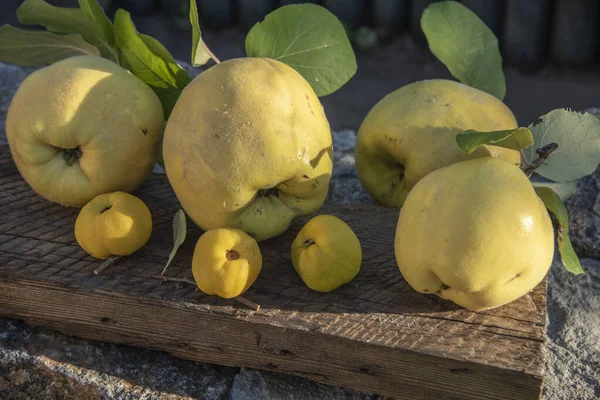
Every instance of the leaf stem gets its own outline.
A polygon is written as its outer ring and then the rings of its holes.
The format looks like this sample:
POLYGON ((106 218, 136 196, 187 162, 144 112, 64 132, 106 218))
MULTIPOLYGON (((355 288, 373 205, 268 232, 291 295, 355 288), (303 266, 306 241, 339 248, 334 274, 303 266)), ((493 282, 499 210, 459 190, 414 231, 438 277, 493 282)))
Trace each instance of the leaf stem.
POLYGON ((220 62, 220 61, 216 56, 208 47, 204 41, 200 38, 201 44, 207 53, 216 64, 219 64, 220 62))
POLYGON ((525 164, 522 168, 522 171, 527 175, 525 176, 530 177, 536 169, 542 165, 551 154, 553 152, 558 148, 558 144, 553 142, 548 144, 543 147, 536 150, 537 155, 538 153, 538 158, 534 160, 529 164, 525 164))
POLYGON ((181 278, 171 277, 160 275, 151 275, 152 278, 156 278, 161 280, 164 282, 180 282, 190 284, 196 286, 196 282, 189 278, 181 278))
POLYGON ((107 268, 115 264, 115 262, 121 257, 119 256, 115 256, 117 257, 112 257, 103 262, 98 268, 94 270, 94 274, 97 275, 107 268))
POLYGON ((260 309, 260 305, 245 298, 241 296, 237 296, 232 299, 246 306, 255 311, 259 311, 260 309))
POLYGON ((531 166, 527 160, 525 155, 522 149, 519 150, 519 154, 520 152, 522 166, 527 167, 531 166))

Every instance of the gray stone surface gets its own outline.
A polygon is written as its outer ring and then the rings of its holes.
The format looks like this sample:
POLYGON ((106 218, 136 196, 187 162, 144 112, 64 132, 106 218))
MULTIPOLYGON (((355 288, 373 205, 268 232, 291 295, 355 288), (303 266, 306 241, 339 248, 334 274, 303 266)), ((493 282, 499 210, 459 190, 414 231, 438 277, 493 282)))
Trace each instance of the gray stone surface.
POLYGON ((165 353, 106 343, 93 342, 38 328, 29 327, 18 321, 0 318, 0 399, 18 398, 47 399, 61 398, 68 399, 95 399, 99 398, 124 400, 143 399, 181 399, 185 398, 226 399, 237 369, 178 359, 165 353), (71 385, 76 385, 72 392, 64 390, 71 385))
POLYGON ((575 276, 569 273, 557 263, 552 266, 549 276, 549 283, 547 303, 548 309, 548 324, 547 329, 548 337, 547 348, 546 371, 543 398, 548 400, 595 399, 600 398, 600 262, 583 258, 582 265, 586 273, 585 275, 575 276))
MULTIPOLYGON (((349 390, 321 385, 306 379, 279 374, 223 367, 178 359, 165 353, 74 338, 44 329, 28 327, 17 321, 0 318, 0 399, 182 399, 195 398, 218 399, 368 399, 374 396, 349 390)), ((581 263, 588 274, 576 277, 566 273, 559 264, 553 265, 549 275, 548 310, 549 314, 546 374, 543 399, 592 399, 600 397, 600 299, 600 262, 584 258, 581 263)), ((571 237, 581 256, 600 259, 600 202, 599 198, 600 177, 597 173, 581 180, 576 193, 567 204, 571 218, 571 237)), ((355 130, 333 131, 335 165, 329 202, 372 202, 360 186, 354 170, 353 150, 355 142, 355 130)), ((4 121, 9 102, 19 84, 30 71, 0 63, 0 143, 4 136, 4 121)))

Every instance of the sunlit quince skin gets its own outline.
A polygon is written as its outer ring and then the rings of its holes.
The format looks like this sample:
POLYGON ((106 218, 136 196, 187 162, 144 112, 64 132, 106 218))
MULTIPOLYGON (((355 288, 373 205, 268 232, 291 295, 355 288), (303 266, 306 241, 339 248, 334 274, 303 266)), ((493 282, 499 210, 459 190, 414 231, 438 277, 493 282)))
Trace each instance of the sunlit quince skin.
POLYGON ((48 200, 68 206, 82 207, 99 194, 118 191, 133 192, 151 172, 156 159, 164 127, 163 109, 157 95, 141 80, 112 61, 96 56, 75 56, 54 63, 30 74, 21 84, 12 100, 7 114, 6 127, 7 138, 14 161, 20 173, 33 190, 48 200))
POLYGON ((241 58, 224 61, 210 68, 194 79, 183 91, 168 121, 164 137, 163 154, 167 176, 182 206, 191 219, 204 230, 219 228, 239 228, 259 241, 279 235, 287 229, 293 219, 317 211, 326 199, 332 168, 332 142, 330 128, 319 100, 309 83, 294 69, 279 61, 263 58, 241 58))
POLYGON ((359 128, 355 152, 357 173, 362 184, 370 195, 379 203, 386 206, 400 208, 408 193, 417 182, 433 170, 461 161, 484 157, 495 157, 504 159, 516 164, 520 164, 520 155, 517 151, 485 144, 469 155, 459 148, 455 139, 457 134, 470 129, 486 132, 518 128, 514 115, 504 103, 487 93, 455 81, 436 79, 411 83, 387 95, 372 108, 359 128))
POLYGON ((419 181, 409 194, 399 214, 395 240, 395 253, 400 271, 410 286, 421 293, 436 294, 470 310, 477 311, 498 307, 513 301, 531 291, 542 281, 551 265, 554 253, 554 230, 547 210, 526 175, 512 163, 497 158, 483 158, 456 163, 434 171, 419 181))
POLYGON ((195 281, 201 291, 209 295, 217 295, 223 298, 231 298, 239 296, 248 290, 256 280, 262 268, 262 257, 257 241, 242 231, 237 229, 220 228, 207 231, 198 240, 194 252, 192 264, 192 270, 195 281))
POLYGON ((100 259, 104 259, 114 256, 124 256, 132 254, 141 248, 149 240, 152 229, 152 219, 150 211, 143 201, 137 197, 125 192, 114 192, 97 196, 80 210, 75 223, 75 236, 78 243, 88 254, 100 259))
POLYGON ((332 215, 321 214, 311 219, 301 228, 292 245, 291 254, 293 266, 303 281, 310 289, 321 292, 329 292, 353 280, 360 270, 362 259, 362 252, 359 239, 349 226, 342 220, 332 215))

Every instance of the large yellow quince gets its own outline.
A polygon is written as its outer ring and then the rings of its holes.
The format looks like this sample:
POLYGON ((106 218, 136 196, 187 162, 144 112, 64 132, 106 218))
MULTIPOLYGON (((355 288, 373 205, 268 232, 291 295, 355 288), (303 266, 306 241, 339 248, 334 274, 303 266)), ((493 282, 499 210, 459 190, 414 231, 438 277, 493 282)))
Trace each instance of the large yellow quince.
POLYGON ((6 121, 6 133, 13 158, 20 173, 33 190, 48 200, 69 206, 83 206, 99 194, 117 191, 131 192, 139 186, 151 171, 156 159, 164 124, 162 107, 158 98, 150 88, 139 79, 113 62, 97 56, 76 56, 55 63, 30 74, 20 86, 11 102, 6 121))
POLYGON ((553 260, 554 248, 554 231, 548 212, 526 175, 512 163, 497 158, 482 158, 457 163, 432 172, 419 181, 409 194, 400 212, 395 239, 395 254, 401 273, 410 286, 419 292, 436 294, 471 310, 484 310, 504 305, 530 292, 545 276, 553 260))
POLYGON ((292 245, 291 252, 292 263, 296 271, 307 286, 315 291, 324 292, 329 292, 351 281, 359 272, 362 260, 362 252, 359 240, 350 227, 342 220, 332 215, 318 215, 306 223, 298 233, 292 245))
POLYGON ((468 129, 486 132, 491 131, 514 129, 518 127, 515 119, 508 107, 492 95, 455 81, 438 79, 411 83, 387 95, 372 108, 359 128, 355 152, 357 172, 361 182, 369 194, 380 204, 400 209, 409 191, 418 181, 433 170, 456 162, 483 157, 499 157, 519 165, 520 159, 517 151, 489 145, 481 146, 469 155, 462 151, 455 142, 456 135, 468 129))
POLYGON ((260 58, 241 58, 224 61, 212 67, 195 78, 183 91, 168 121, 164 138, 163 155, 167 176, 182 206, 193 221, 203 229, 228 228, 241 229, 259 241, 275 236, 286 230, 294 218, 317 211, 325 200, 332 170, 332 142, 330 128, 320 101, 307 81, 292 68, 276 60, 260 58))
POLYGON ((207 231, 199 238, 194 251, 192 263, 192 270, 194 278, 200 290, 209 295, 217 295, 223 298, 232 298, 240 295, 247 291, 256 280, 262 268, 262 257, 257 241, 240 230, 234 229, 222 228, 207 231))
POLYGON ((75 223, 75 237, 79 245, 88 253, 97 258, 104 259, 114 255, 123 256, 130 255, 142 247, 150 237, 152 229, 152 220, 150 211, 142 200, 128 193, 122 192, 115 192, 99 195, 81 209, 75 223))

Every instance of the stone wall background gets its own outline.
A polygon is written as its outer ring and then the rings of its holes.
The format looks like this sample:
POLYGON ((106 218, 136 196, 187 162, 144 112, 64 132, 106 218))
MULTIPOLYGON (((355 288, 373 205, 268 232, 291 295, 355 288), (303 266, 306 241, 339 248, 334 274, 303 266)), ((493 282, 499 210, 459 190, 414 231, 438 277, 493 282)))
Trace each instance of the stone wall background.
MULTIPOLYGON (((507 84, 506 104, 512 109, 520 124, 526 126, 553 109, 565 107, 580 110, 597 106, 600 90, 600 72, 597 51, 600 47, 598 28, 595 23, 600 6, 598 0, 461 0, 482 17, 496 32, 500 40, 504 59, 507 84), (568 50, 570 57, 559 56, 568 50)), ((372 106, 388 93, 408 83, 424 79, 451 78, 446 68, 428 51, 417 23, 418 17, 430 0, 319 0, 348 24, 364 43, 374 31, 382 35, 374 47, 355 45, 358 67, 356 75, 340 90, 321 99, 331 125, 333 129, 357 129, 372 106)), ((198 0, 204 39, 214 53, 222 60, 245 56, 244 40, 249 27, 275 7, 294 0, 198 0)), ((188 61, 190 57, 191 35, 187 14, 190 0, 99 0, 111 18, 119 6, 130 11, 138 30, 159 39, 178 60, 188 61)), ((0 25, 7 23, 19 26, 15 12, 22 0, 0 0, 0 25)), ((51 4, 62 6, 75 6, 78 0, 46 0, 51 4)))
MULTIPOLYGON (((600 31, 597 22, 600 18, 600 2, 593 0, 459 0, 476 13, 494 32, 498 37, 506 62, 528 72, 536 71, 549 62, 572 66, 590 66, 599 60, 600 31)), ((408 33, 419 46, 426 47, 425 39, 419 25, 420 16, 428 4, 439 0, 216 0, 196 0, 203 28, 218 30, 237 27, 247 30, 272 10, 282 5, 309 2, 321 4, 338 16, 357 37, 358 43, 371 43, 373 39, 383 42, 391 40, 396 36, 408 33)), ((186 29, 189 0, 98 0, 110 16, 120 7, 128 10, 135 16, 146 16, 159 13, 170 19, 180 29, 186 29)), ((14 11, 23 0, 4 0, 0 8, 0 23, 15 22, 14 11)), ((77 0, 47 0, 52 4, 60 6, 77 6, 77 0)))

